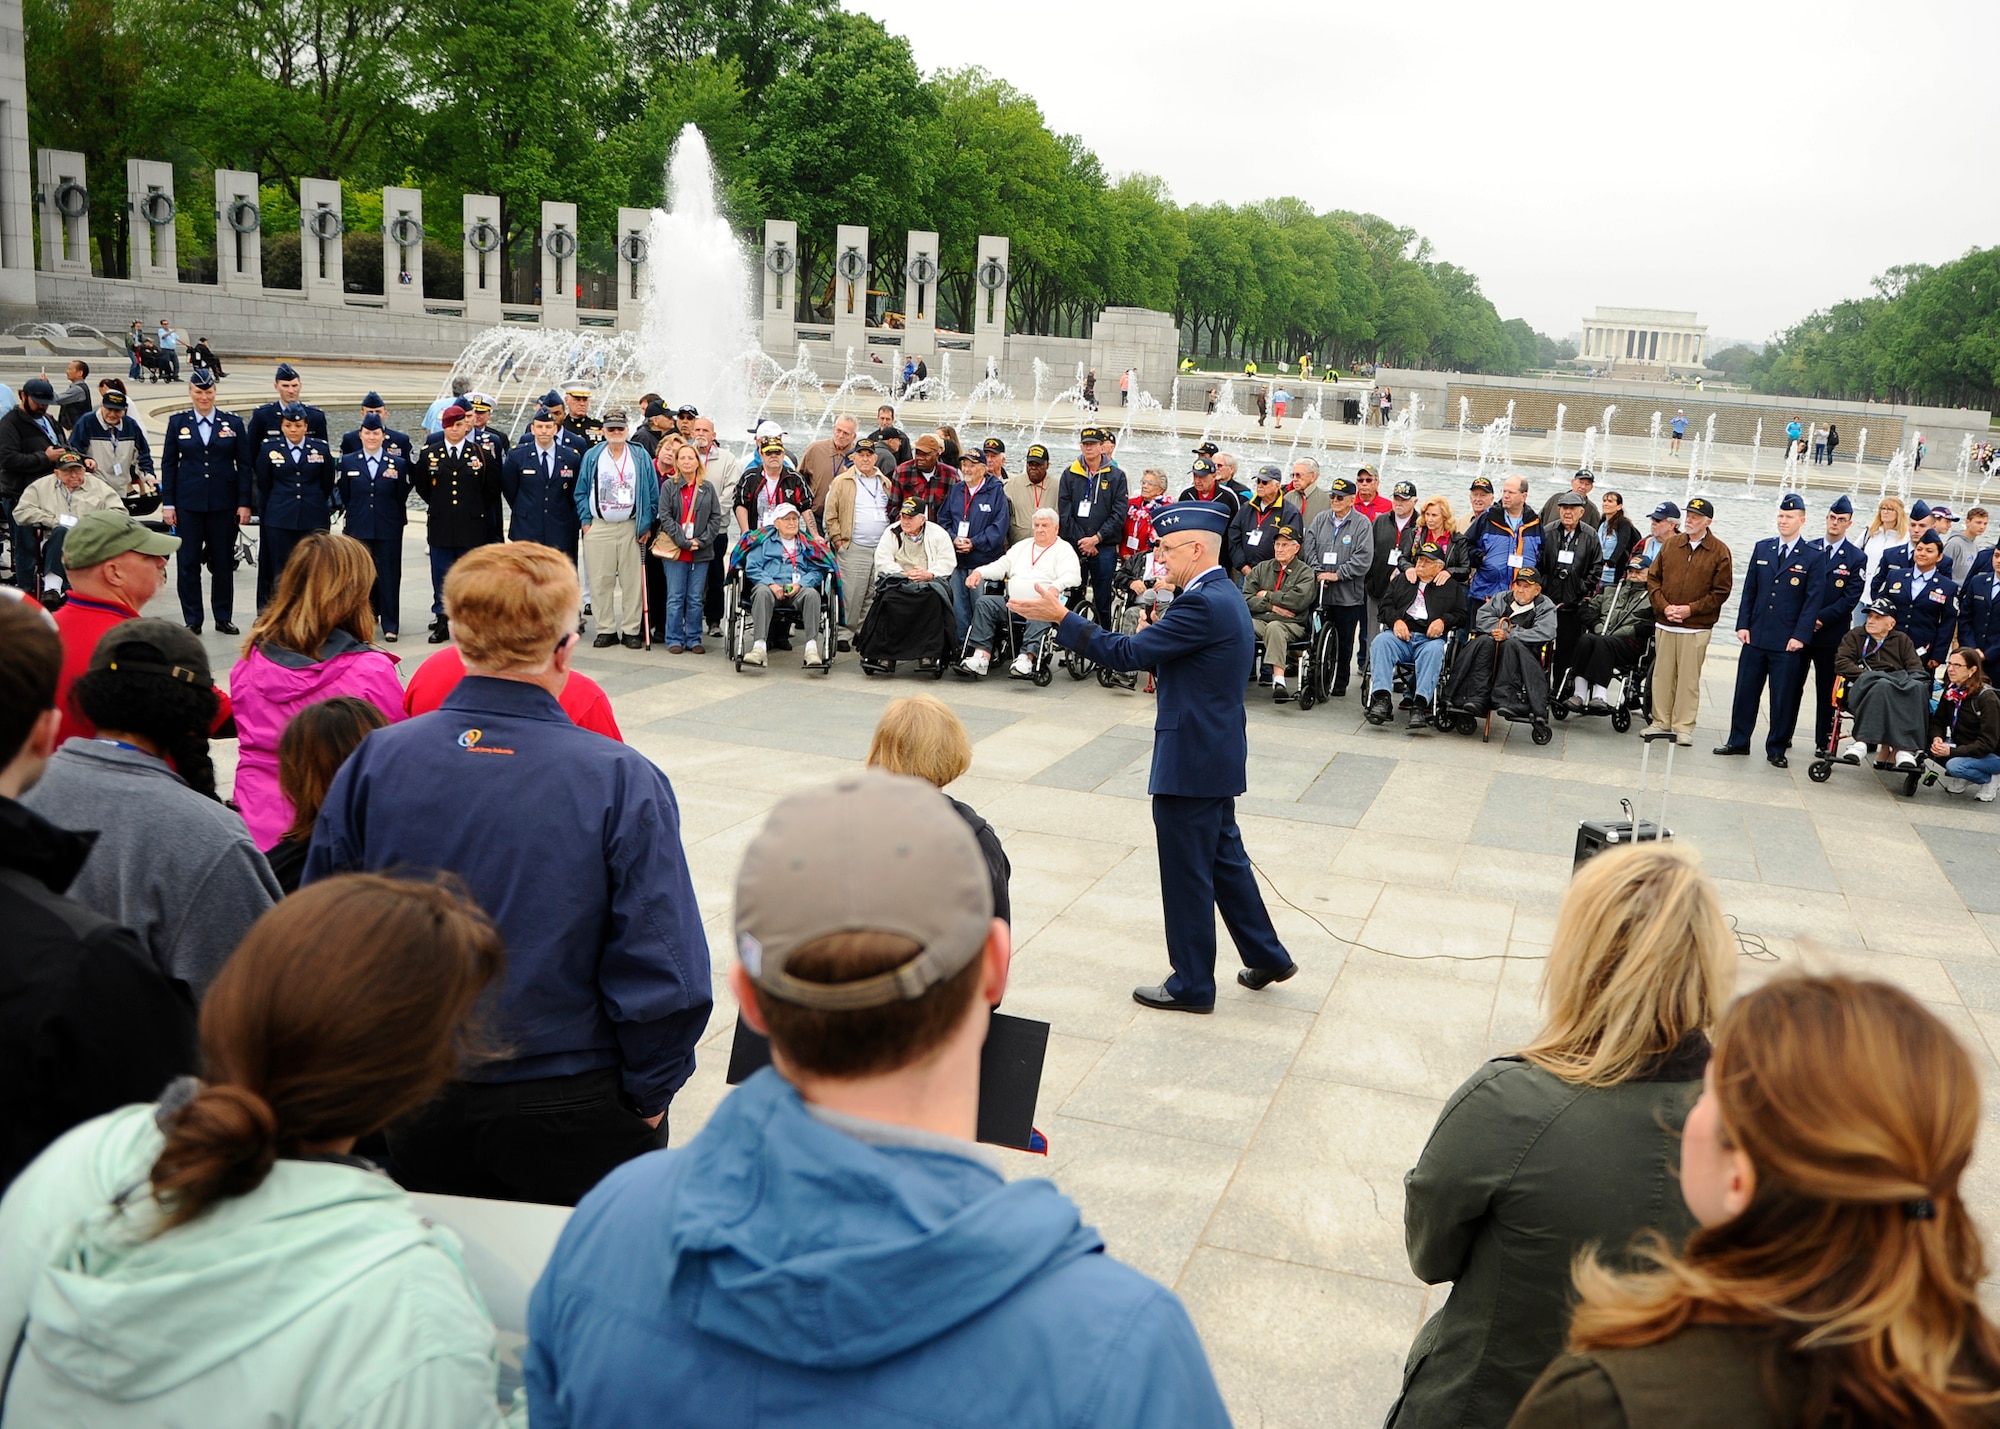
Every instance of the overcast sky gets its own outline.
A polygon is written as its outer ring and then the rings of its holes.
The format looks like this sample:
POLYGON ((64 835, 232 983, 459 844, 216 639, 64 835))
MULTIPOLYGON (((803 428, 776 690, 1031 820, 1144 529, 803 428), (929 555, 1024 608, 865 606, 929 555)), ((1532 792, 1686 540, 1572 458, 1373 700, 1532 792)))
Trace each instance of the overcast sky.
POLYGON ((1560 338, 1596 305, 1695 309, 1713 337, 1763 339, 1820 306, 1868 292, 1869 278, 1895 263, 1939 262, 2000 241, 2000 0, 1732 0, 1633 5, 1561 1, 1229 4, 1208 0, 1000 0, 846 0, 909 39, 924 71, 980 64, 1035 97, 1053 129, 1082 136, 1111 171, 1161 174, 1182 204, 1297 195, 1316 207, 1372 211, 1429 236, 1439 257, 1474 270, 1500 312, 1560 338))

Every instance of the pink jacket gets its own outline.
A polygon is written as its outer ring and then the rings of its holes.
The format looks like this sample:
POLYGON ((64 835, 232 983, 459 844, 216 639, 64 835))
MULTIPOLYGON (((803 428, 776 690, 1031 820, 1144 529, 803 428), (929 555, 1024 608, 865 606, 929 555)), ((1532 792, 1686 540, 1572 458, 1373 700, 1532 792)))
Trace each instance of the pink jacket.
POLYGON ((232 668, 229 688, 237 725, 239 751, 234 797, 251 836, 260 850, 273 848, 294 819, 293 807, 280 791, 277 777, 279 741, 292 716, 308 705, 342 696, 357 696, 378 707, 391 723, 405 719, 397 656, 363 645, 343 631, 337 631, 323 650, 323 659, 313 660, 281 647, 259 646, 232 668))

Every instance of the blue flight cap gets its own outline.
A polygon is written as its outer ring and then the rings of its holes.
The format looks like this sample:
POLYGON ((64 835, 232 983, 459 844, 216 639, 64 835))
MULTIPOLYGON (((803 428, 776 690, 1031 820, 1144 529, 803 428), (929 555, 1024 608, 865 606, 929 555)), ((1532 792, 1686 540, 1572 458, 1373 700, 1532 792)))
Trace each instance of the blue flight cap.
POLYGON ((205 390, 213 390, 216 385, 216 380, 211 372, 203 368, 197 367, 192 370, 190 377, 190 387, 205 390))
POLYGON ((299 372, 288 362, 281 362, 276 369, 274 381, 288 381, 299 380, 299 372))
POLYGON ((1829 508, 1829 514, 1844 515, 1852 516, 1853 512, 1853 506, 1849 496, 1844 493, 1836 497, 1829 508))
POLYGON ((303 422, 307 420, 306 409, 303 404, 294 402, 285 404, 280 408, 279 415, 282 421, 298 421, 303 422))
POLYGON ((370 412, 361 419, 360 429, 364 431, 380 431, 386 428, 379 414, 370 412))
POLYGON ((362 400, 361 405, 365 410, 385 407, 383 400, 377 392, 369 391, 362 400))
POLYGON ((1931 515, 1931 510, 1927 502, 1919 497, 1910 508, 1908 515, 1911 520, 1926 519, 1931 515))
POLYGON ((1783 511, 1804 511, 1806 507, 1802 496, 1796 492, 1788 492, 1780 500, 1778 510, 1783 511))
POLYGON ((1927 544, 1941 549, 1943 545, 1942 539, 1933 531, 1925 531, 1916 538, 1915 544, 1927 544))
POLYGON ((564 404, 562 395, 557 389, 551 389, 541 397, 542 405, 561 408, 564 404))
POLYGON ((1222 536, 1226 535, 1231 515, 1226 507, 1216 503, 1190 500, 1169 505, 1153 518, 1153 528, 1156 535, 1161 537, 1184 531, 1200 531, 1222 536))

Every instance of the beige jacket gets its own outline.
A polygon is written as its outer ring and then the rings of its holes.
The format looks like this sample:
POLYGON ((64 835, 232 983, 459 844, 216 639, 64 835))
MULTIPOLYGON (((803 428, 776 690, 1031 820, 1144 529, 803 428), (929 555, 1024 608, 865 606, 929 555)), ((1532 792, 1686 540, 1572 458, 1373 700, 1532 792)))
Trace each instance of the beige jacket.
POLYGON ((1052 470, 1038 493, 1024 472, 1008 475, 1003 488, 1009 503, 1009 540, 1010 546, 1030 537, 1032 533, 1032 518, 1038 506, 1055 509, 1060 477, 1052 470))
POLYGON ((122 498, 115 489, 96 475, 87 473, 81 487, 72 491, 63 486, 59 475, 52 473, 31 483, 20 497, 15 510, 15 519, 23 524, 50 529, 66 524, 64 517, 79 517, 99 510, 124 510, 122 498))
MULTIPOLYGON (((855 503, 861 492, 854 467, 850 466, 835 476, 825 492, 823 507, 823 526, 830 546, 837 553, 853 540, 855 503)), ((885 485, 885 500, 894 495, 894 478, 881 473, 877 471, 885 485)))

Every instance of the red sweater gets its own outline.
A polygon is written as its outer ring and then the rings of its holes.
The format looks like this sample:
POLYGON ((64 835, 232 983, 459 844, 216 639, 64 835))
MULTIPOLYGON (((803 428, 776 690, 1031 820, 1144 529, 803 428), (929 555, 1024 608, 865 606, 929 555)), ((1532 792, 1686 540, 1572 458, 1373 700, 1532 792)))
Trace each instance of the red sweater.
MULTIPOLYGON (((63 660, 56 695, 56 704, 62 715, 57 742, 74 737, 94 737, 97 727, 70 703, 72 685, 87 671, 94 650, 105 632, 121 622, 137 618, 136 613, 122 604, 104 602, 72 593, 53 617, 63 646, 63 660)), ((218 708, 212 729, 222 729, 233 718, 229 694, 217 688, 218 708)))
MULTIPOLYGON (((466 673, 458 647, 447 645, 429 657, 413 675, 404 693, 404 709, 412 717, 437 709, 466 673)), ((558 701, 576 726, 622 742, 622 734, 616 722, 610 701, 601 686, 580 672, 572 671, 558 701)))

